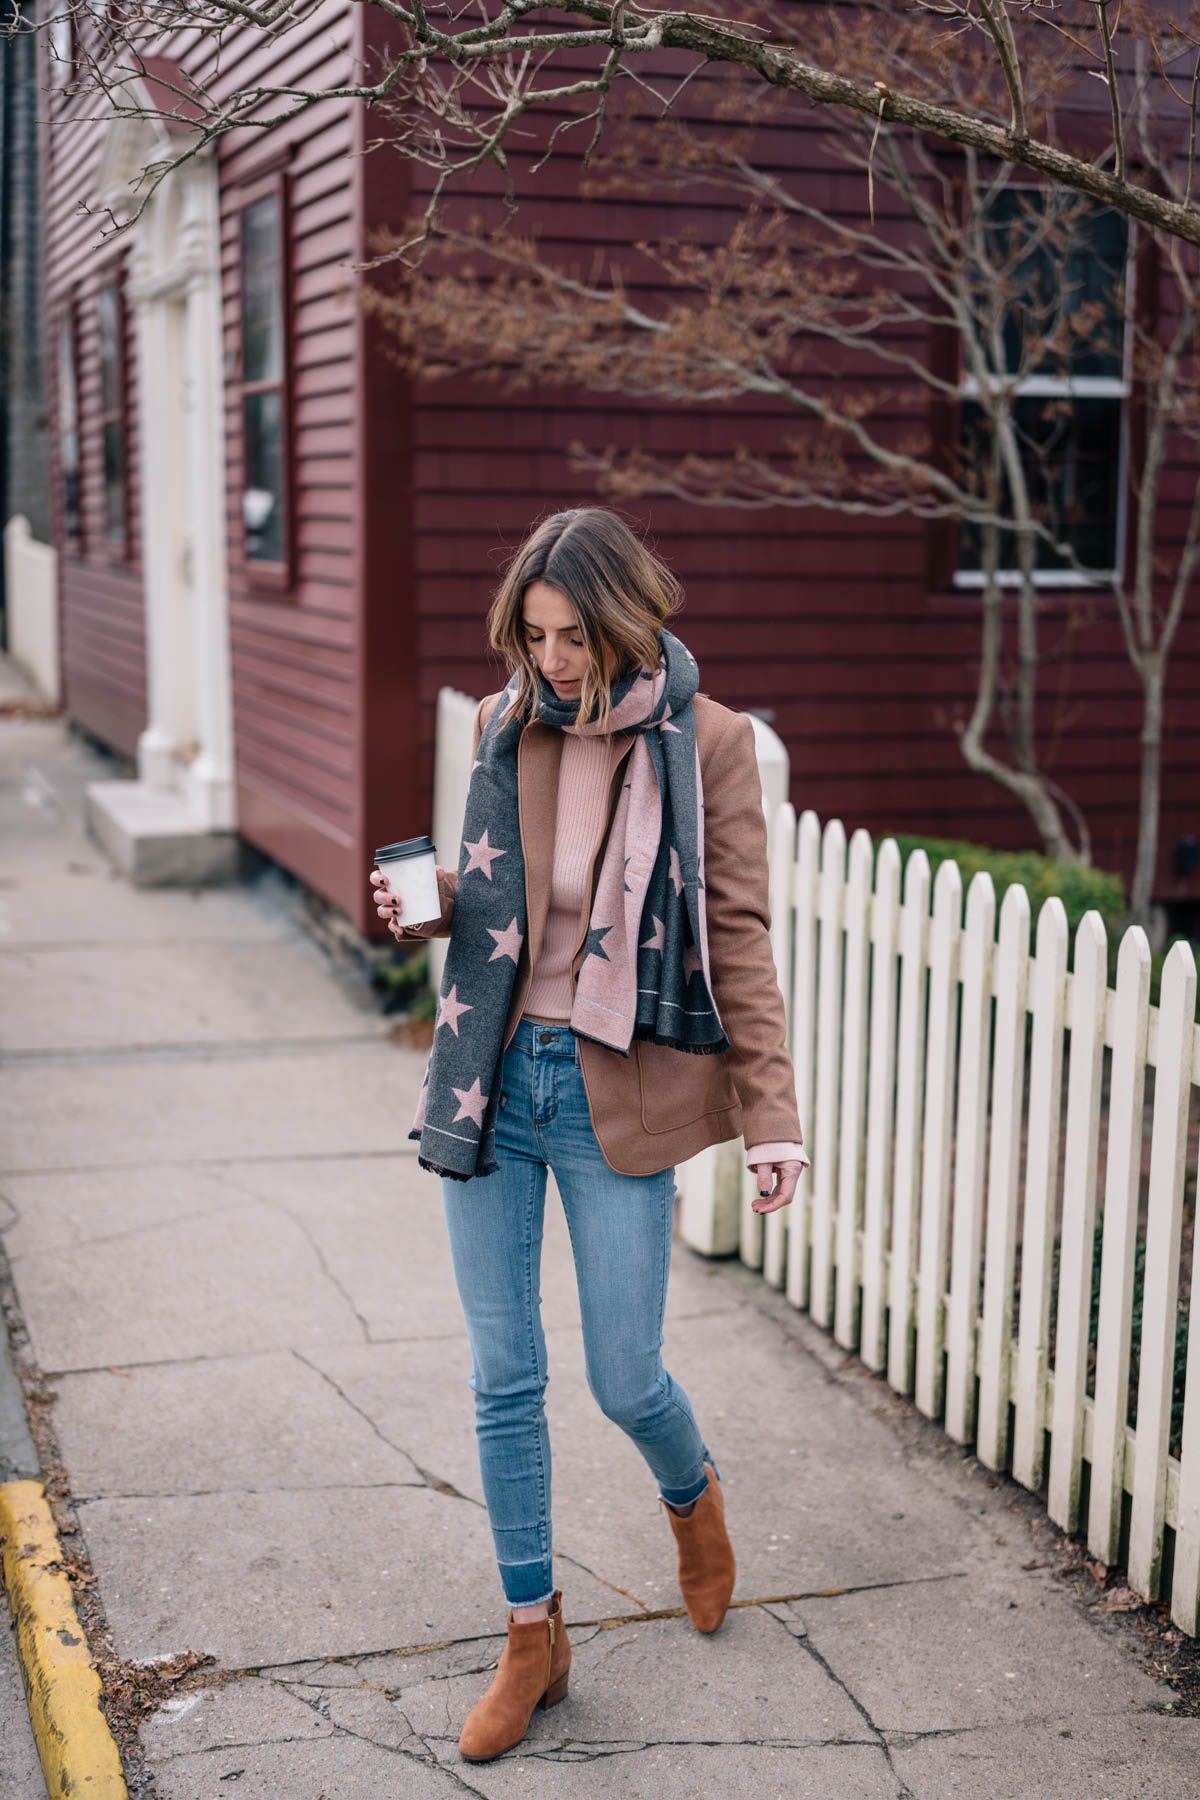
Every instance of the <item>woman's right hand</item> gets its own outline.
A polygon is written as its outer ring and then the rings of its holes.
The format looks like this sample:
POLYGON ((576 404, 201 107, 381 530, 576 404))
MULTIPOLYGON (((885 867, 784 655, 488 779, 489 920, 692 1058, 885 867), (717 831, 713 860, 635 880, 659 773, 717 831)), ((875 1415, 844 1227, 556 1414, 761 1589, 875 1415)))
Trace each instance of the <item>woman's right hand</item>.
MULTIPOLYGON (((405 929, 400 922, 402 903, 399 897, 393 894, 387 885, 385 876, 376 869, 371 872, 370 881, 374 890, 378 916, 387 923, 389 929, 398 940, 403 938, 405 929)), ((444 871, 439 867, 435 870, 439 883, 444 871)))

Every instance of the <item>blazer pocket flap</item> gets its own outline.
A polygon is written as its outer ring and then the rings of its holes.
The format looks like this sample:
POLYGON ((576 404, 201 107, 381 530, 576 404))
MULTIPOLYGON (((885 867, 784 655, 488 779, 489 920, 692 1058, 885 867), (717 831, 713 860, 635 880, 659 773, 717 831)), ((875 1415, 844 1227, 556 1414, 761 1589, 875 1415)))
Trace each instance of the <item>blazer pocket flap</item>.
POLYGON ((684 1127, 709 1114, 721 1113, 739 1104, 724 1053, 698 1054, 681 1051, 644 1039, 634 1040, 641 1097, 642 1122, 647 1132, 664 1132, 684 1127))

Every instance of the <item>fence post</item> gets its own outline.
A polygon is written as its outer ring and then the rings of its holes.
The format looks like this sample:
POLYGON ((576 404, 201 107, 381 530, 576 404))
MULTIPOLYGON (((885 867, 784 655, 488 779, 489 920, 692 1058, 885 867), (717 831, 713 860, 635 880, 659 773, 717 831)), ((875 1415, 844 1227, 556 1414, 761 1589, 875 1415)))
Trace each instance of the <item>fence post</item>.
POLYGON ((848 879, 845 894, 845 955, 843 1041, 836 1233, 836 1281, 834 1339, 844 1348, 854 1348, 858 1336, 858 1235, 867 1063, 867 1005, 869 932, 873 855, 872 841, 865 830, 855 830, 850 842, 848 879))
MULTIPOLYGON (((778 980, 784 1001, 787 1035, 790 1042, 793 993, 792 967, 794 943, 793 887, 796 861, 796 816, 790 802, 785 801, 776 811, 771 839, 771 939, 778 980)), ((786 1264, 786 1238, 790 1223, 790 1206, 766 1215, 763 1243, 763 1276, 772 1287, 779 1288, 784 1284, 786 1264)))
MULTIPOLYGON (((790 764, 785 745, 770 724, 753 712, 747 715, 751 720, 768 841, 767 847, 772 921, 771 938, 779 984, 786 997, 790 951, 786 933, 790 915, 791 870, 786 873, 786 901, 777 901, 777 834, 781 827, 781 810, 788 802, 790 764)), ((738 1251, 745 1266, 763 1268, 765 1227, 770 1222, 753 1209, 752 1201, 757 1195, 757 1180, 742 1158, 740 1165, 740 1193, 738 1251)), ((780 1235, 786 1228, 781 1219, 775 1227, 775 1251, 777 1262, 783 1256, 780 1235)), ((794 831, 794 812, 787 806, 794 831)))
POLYGON ((1127 930, 1120 945, 1112 1033, 1112 1056, 1095 1389, 1088 1534, 1090 1552, 1107 1564, 1116 1560, 1120 1537, 1131 1322, 1141 1161, 1151 953, 1144 931, 1135 925, 1127 930))
POLYGON ((896 1051, 896 1153, 892 1186, 891 1260, 888 1269, 888 1381, 898 1394, 912 1393, 917 1324, 913 1278, 917 1263, 918 1196, 921 1190, 921 1121, 925 1091, 925 1048, 927 1029, 925 989, 929 928, 929 859, 923 850, 913 850, 904 873, 904 902, 900 915, 900 1023, 896 1051))
POLYGON ((975 1412, 976 1333, 983 1206, 984 1156, 987 1131, 988 1051, 991 1033, 992 959, 995 922, 995 892, 990 876, 982 870, 972 878, 966 901, 966 920, 960 948, 961 1008, 958 1054, 958 1094, 954 1141, 954 1170, 949 1314, 946 1325, 946 1370, 945 1423, 947 1432, 960 1443, 972 1436, 975 1412))
POLYGON ((1178 1284, 1197 984, 1195 954, 1186 942, 1175 945, 1164 961, 1159 1007, 1137 1402, 1136 1441, 1128 1571, 1130 1587, 1150 1600, 1159 1597, 1168 1452, 1173 1392, 1178 1284))
MULTIPOLYGON (((811 1143, 815 1082, 815 1055, 817 964, 817 888, 820 851, 820 826, 815 812, 804 810, 798 825, 794 879, 795 906, 792 1009, 792 1040, 798 1113, 811 1143)), ((812 1169, 801 1176, 792 1205, 787 1234, 786 1292, 795 1307, 807 1306, 809 1294, 809 1255, 812 1169)))
POLYGON ((919 1410, 932 1419, 941 1412, 944 1385, 943 1362, 949 1171, 951 1147, 951 1100, 954 1076, 958 953, 962 911, 961 873, 953 861, 944 861, 936 873, 929 943, 929 995, 923 1130, 920 1236, 918 1279, 915 1399, 919 1410))
POLYGON ((1099 913, 1089 910, 1077 928, 1069 1006, 1070 1038, 1062 1218, 1055 1342, 1055 1364, 1048 1502, 1050 1518, 1068 1533, 1076 1530, 1078 1522, 1094 1233, 1107 988, 1107 937, 1099 913))
POLYGON ((1061 1092, 1068 928, 1062 900, 1053 895, 1044 902, 1039 916, 1032 996, 1032 1029, 1028 1132, 1023 1226, 1013 1460, 1014 1478, 1036 1492, 1042 1481, 1049 1320, 1061 1111, 1061 1092))
POLYGON ((887 1227, 889 1209, 888 1174, 891 1166, 894 1099, 897 983, 897 948, 901 863, 896 841, 888 838, 880 845, 876 859, 875 886, 871 914, 871 1005, 864 1208, 860 1354, 866 1367, 878 1372, 884 1365, 884 1335, 887 1227))
POLYGON ((818 915, 819 925, 818 1022, 817 1027, 816 1110, 812 1156, 813 1204, 810 1313, 818 1325, 827 1326, 831 1320, 837 1160, 837 1127, 841 1057, 842 960, 842 926, 845 883, 846 838, 841 822, 833 819, 826 824, 822 841, 818 915))
POLYGON ((1002 900, 996 972, 996 1012, 989 1161, 983 1307, 980 1334, 979 1412, 976 1436, 978 1457, 987 1467, 1002 1468, 1007 1456, 1014 1271, 1026 1037, 1026 996, 1029 954, 1030 907, 1025 887, 1013 883, 1002 900))
MULTIPOLYGON (((1185 1405, 1182 1432, 1171 1608, 1172 1620, 1191 1636, 1200 1628, 1200 1321, 1194 1301, 1190 1307, 1189 1330, 1185 1382, 1185 1405)), ((1200 1297, 1200 1229, 1194 1233, 1190 1295, 1200 1297)), ((1200 1032, 1193 1035, 1192 1081, 1200 1081, 1200 1032)))

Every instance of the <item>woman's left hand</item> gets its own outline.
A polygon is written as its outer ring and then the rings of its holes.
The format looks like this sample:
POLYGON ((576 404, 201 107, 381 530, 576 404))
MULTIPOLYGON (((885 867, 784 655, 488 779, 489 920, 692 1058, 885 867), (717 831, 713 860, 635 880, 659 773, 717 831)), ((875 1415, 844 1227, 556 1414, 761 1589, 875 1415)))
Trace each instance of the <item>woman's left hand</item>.
POLYGON ((760 1195, 752 1201, 752 1209, 759 1214, 774 1212, 791 1203, 800 1174, 807 1165, 795 1159, 776 1163, 761 1163, 754 1166, 760 1195))

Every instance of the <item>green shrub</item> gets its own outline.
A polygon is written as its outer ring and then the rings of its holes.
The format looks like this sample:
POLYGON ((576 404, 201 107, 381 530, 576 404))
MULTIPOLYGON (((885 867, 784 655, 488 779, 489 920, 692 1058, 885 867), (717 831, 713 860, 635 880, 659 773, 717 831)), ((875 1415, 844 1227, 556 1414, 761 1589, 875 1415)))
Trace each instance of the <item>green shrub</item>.
MULTIPOLYGON (((1150 999, 1152 1005, 1159 1005, 1162 973, 1166 959, 1178 941, 1188 942, 1196 959, 1200 976, 1200 947, 1186 939, 1177 936, 1170 938, 1163 950, 1152 953, 1151 964, 1151 984, 1150 999)), ((1116 952, 1110 947, 1110 984, 1115 985, 1116 973, 1116 952)), ((1200 980, 1197 981, 1197 1010, 1200 1014, 1200 980)))
POLYGON ((381 1001, 382 1010, 388 1015, 395 1012, 410 1013, 415 1017, 423 1016, 419 1010, 429 992, 429 953, 425 945, 398 946, 376 964, 372 976, 372 984, 381 1001))
POLYGON ((1055 894, 1063 903, 1072 940, 1084 913, 1094 909, 1100 914, 1111 939, 1119 935, 1129 912, 1121 877, 1101 870, 1055 860, 1033 852, 999 851, 975 844, 905 835, 895 837, 904 865, 913 850, 922 848, 928 857, 933 877, 944 860, 955 860, 962 872, 964 896, 973 876, 982 869, 990 874, 996 891, 997 915, 1005 893, 1012 884, 1024 885, 1028 893, 1033 927, 1045 900, 1055 894))
MULTIPOLYGON (((1073 967, 1075 934, 1086 911, 1097 910, 1106 929, 1108 948, 1108 985, 1115 986, 1119 946, 1128 922, 1128 909, 1121 877, 1101 870, 1058 861, 1032 852, 1006 852, 964 842, 897 835, 896 840, 905 867, 912 851, 921 847, 928 856, 932 878, 943 861, 957 861, 962 875, 964 899, 971 880, 980 869, 990 873, 996 893, 997 916, 1007 888, 1017 882, 1025 887, 1030 899, 1032 945, 1041 906, 1048 897, 1056 894, 1063 902, 1069 930, 1068 967, 1073 967)), ((1161 951, 1152 954, 1150 1004, 1159 1004, 1162 968, 1175 938, 1161 951)), ((1200 987, 1198 983, 1197 1008, 1200 1013, 1200 987)))

